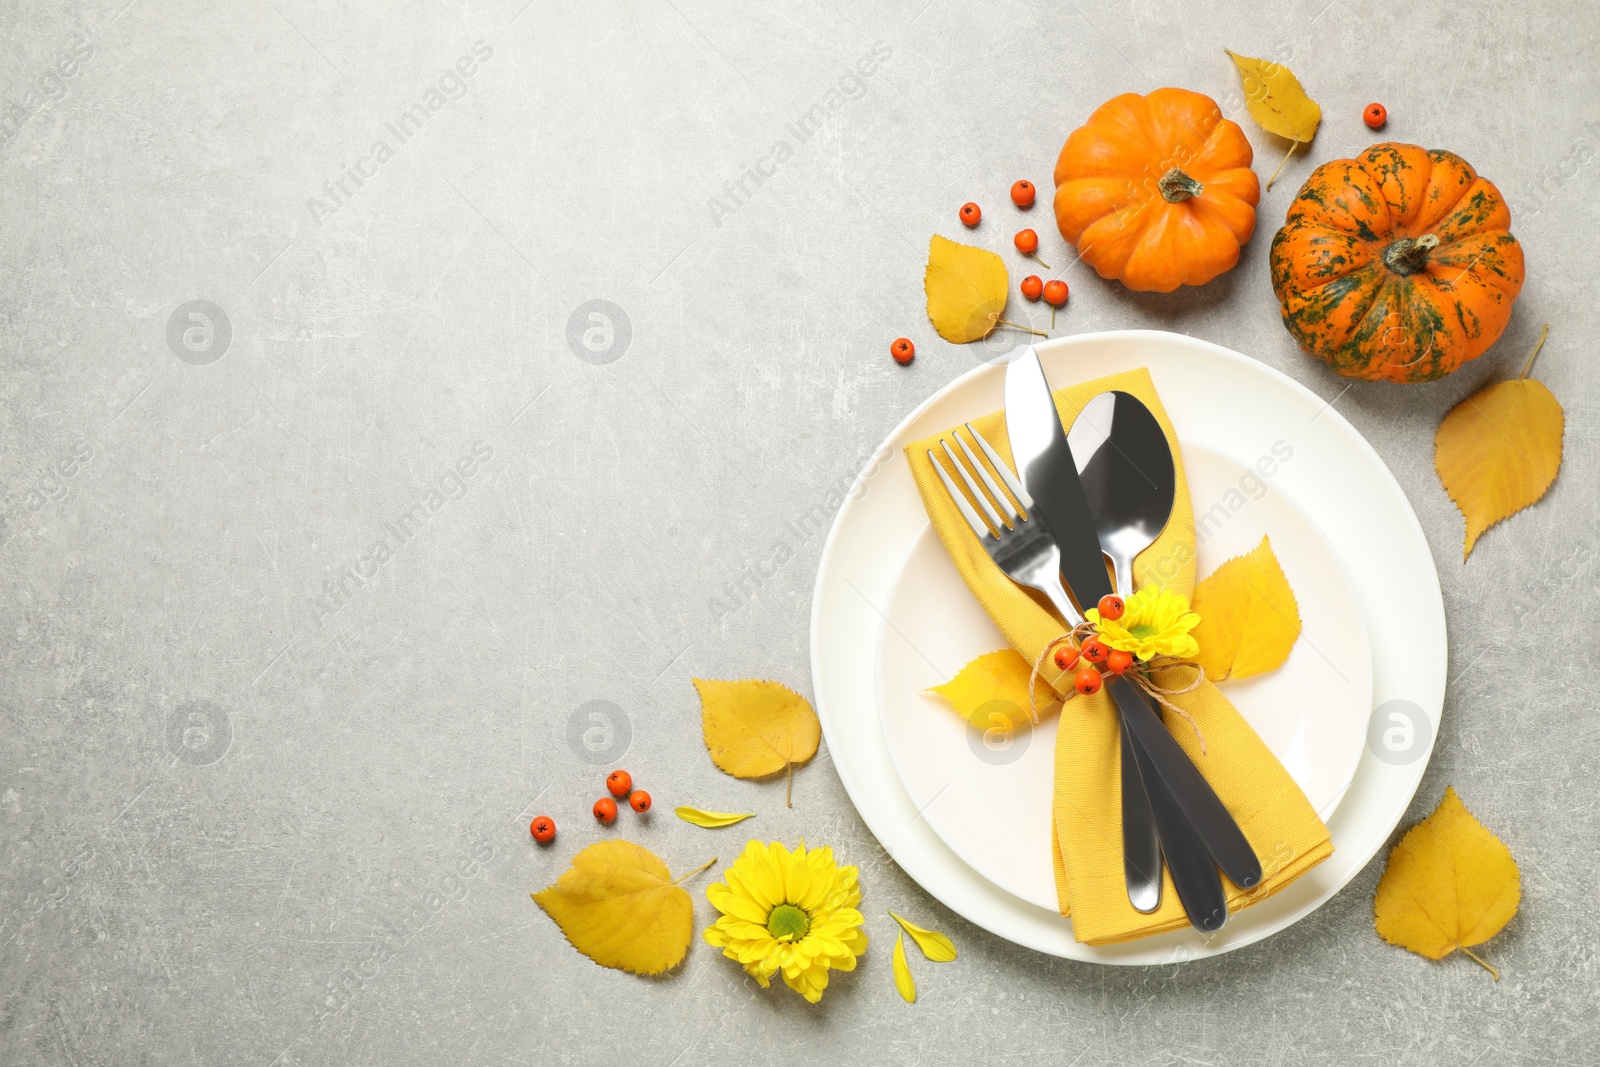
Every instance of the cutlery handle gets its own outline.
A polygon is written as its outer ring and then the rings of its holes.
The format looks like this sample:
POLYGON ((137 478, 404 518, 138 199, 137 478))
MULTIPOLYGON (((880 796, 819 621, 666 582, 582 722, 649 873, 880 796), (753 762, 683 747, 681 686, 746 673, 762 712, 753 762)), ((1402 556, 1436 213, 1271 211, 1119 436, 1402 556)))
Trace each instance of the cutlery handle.
POLYGON ((1178 897, 1192 926, 1204 933, 1216 933, 1226 924, 1228 917, 1226 897, 1216 865, 1196 834, 1180 805, 1148 763, 1149 755, 1135 738, 1132 745, 1151 795, 1151 805, 1160 835, 1160 845, 1178 897))
POLYGON ((1125 678, 1113 677, 1110 688, 1122 713, 1123 725, 1134 733, 1134 739, 1148 757, 1156 779, 1177 803, 1207 851, 1233 882, 1241 888, 1250 889, 1261 883, 1262 871, 1259 859, 1226 807, 1137 689, 1125 678))
POLYGON ((1035 587, 1046 596, 1057 613, 1062 617, 1068 630, 1073 630, 1084 621, 1082 617, 1072 603, 1058 575, 1054 581, 1048 580, 1040 581, 1035 587))
POLYGON ((1145 913, 1153 912, 1159 906, 1162 892, 1162 861, 1161 842, 1145 779, 1152 774, 1141 767, 1142 753, 1137 752, 1129 728, 1120 726, 1122 824, 1125 879, 1129 901, 1135 910, 1145 913))
MULTIPOLYGON (((1121 727, 1121 791, 1124 871, 1127 893, 1131 906, 1143 913, 1153 912, 1159 905, 1162 889, 1161 842, 1145 781, 1153 776, 1153 771, 1141 768, 1127 725, 1121 727)), ((1038 586, 1071 630, 1083 622, 1058 579, 1054 581, 1044 581, 1038 586)))

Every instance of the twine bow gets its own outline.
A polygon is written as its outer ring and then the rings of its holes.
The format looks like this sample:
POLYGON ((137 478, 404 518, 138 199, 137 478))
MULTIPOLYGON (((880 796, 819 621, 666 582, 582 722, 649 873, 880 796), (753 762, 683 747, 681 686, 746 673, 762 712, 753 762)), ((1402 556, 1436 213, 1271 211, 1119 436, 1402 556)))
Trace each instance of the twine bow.
MULTIPOLYGON (((1133 666, 1122 675, 1159 703, 1180 715, 1192 728, 1199 742, 1202 754, 1208 754, 1205 738, 1199 726, 1190 713, 1167 698, 1194 692, 1205 680, 1204 668, 1200 664, 1173 656, 1158 655, 1147 661, 1135 661, 1133 666), (1196 672, 1190 684, 1181 687, 1164 686, 1154 680, 1152 672, 1174 667, 1190 667, 1196 672)), ((1034 661, 1028 685, 1029 713, 1034 726, 1040 722, 1034 689, 1044 663, 1064 642, 1078 648, 1084 640, 1098 633, 1093 623, 1086 621, 1051 640, 1034 661)), ((1079 694, 1074 689, 1063 697, 1063 704, 1079 694)))

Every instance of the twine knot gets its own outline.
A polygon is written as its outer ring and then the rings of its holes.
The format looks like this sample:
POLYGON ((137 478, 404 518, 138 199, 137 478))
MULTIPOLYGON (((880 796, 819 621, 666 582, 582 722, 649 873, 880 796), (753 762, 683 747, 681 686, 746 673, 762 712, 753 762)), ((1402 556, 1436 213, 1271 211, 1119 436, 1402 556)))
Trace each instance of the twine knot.
MULTIPOLYGON (((1198 724, 1189 712, 1167 698, 1194 692, 1205 680, 1204 668, 1198 663, 1172 656, 1156 656, 1148 661, 1137 661, 1121 677, 1126 678, 1157 702, 1182 716, 1194 731, 1203 755, 1208 754, 1205 738, 1198 724), (1190 684, 1180 687, 1165 686, 1155 681, 1152 673, 1175 667, 1187 667, 1194 669, 1195 675, 1190 684)), ((1028 684, 1029 714, 1034 726, 1040 722, 1034 688, 1046 659, 1065 643, 1079 648, 1085 639, 1098 633, 1093 623, 1086 621, 1052 639, 1035 659, 1028 684)), ((1079 695, 1075 687, 1062 697, 1064 704, 1079 695)))

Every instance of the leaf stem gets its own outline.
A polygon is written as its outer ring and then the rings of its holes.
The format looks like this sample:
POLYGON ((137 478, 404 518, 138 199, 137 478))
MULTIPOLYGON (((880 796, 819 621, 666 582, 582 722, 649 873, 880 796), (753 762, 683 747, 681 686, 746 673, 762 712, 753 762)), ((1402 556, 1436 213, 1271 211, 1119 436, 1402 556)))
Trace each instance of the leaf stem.
POLYGON ((1050 335, 1046 332, 1037 330, 1002 319, 997 318, 995 321, 996 326, 1006 326, 1024 332, 1045 337, 1050 335))
POLYGON ((1542 348, 1548 334, 1549 324, 1545 323, 1542 328, 1540 336, 1526 363, 1519 376, 1518 380, 1524 380, 1530 371, 1535 359, 1542 348))
POLYGON ((1273 184, 1292 155, 1301 142, 1294 140, 1291 144, 1283 159, 1265 184, 1265 189, 1270 190, 1273 184))
POLYGON ((793 808, 792 795, 793 771, 794 764, 791 760, 787 765, 787 774, 786 803, 789 808, 793 808))
POLYGON ((686 880, 706 870, 718 862, 717 857, 712 857, 708 862, 682 875, 673 881, 673 885, 677 885, 686 880))
POLYGON ((1493 976, 1496 983, 1501 979, 1498 970, 1480 957, 1464 946, 1458 946, 1459 950, 1489 971, 1493 976))

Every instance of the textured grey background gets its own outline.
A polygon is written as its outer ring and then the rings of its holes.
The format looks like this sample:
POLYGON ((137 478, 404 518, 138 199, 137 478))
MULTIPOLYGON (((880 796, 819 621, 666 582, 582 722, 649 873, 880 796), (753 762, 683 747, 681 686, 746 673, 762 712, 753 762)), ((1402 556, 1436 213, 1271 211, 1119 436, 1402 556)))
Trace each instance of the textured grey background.
MULTIPOLYGON (((9 1064, 253 1064, 947 1062, 1593 1063, 1597 982, 1596 493, 1593 269, 1600 201, 1600 13, 1583 2, 1023 3, 629 3, 317 4, 304 0, 122 0, 53 4, 3 3, 0 437, 0 722, 0 1061, 9 1064), (1251 354, 1332 400, 1383 454, 1413 502, 1436 554, 1451 628, 1451 683, 1442 734, 1411 819, 1453 785, 1522 862, 1522 914, 1487 949, 1504 982, 1460 958, 1435 965, 1379 941, 1370 921, 1376 863, 1317 915, 1265 943, 1212 961, 1155 969, 1100 969, 1040 956, 987 936, 932 902, 876 848, 824 756, 798 774, 792 812, 778 784, 727 779, 703 755, 690 676, 772 676, 808 692, 807 610, 831 499, 907 410, 988 353, 941 343, 923 318, 920 274, 930 232, 962 238, 955 209, 971 197, 989 212, 977 239, 1003 250, 1016 223, 1005 189, 1023 175, 1044 187, 1065 134, 1110 94, 1174 83, 1208 92, 1243 119, 1229 48, 1288 61, 1326 109, 1316 144, 1263 199, 1259 231, 1233 274, 1172 296, 1128 294, 1071 262, 1045 211, 1030 218, 1074 289, 1058 333, 1146 326, 1190 333, 1251 354), (1271 233, 1310 167, 1375 141, 1358 116, 1373 98, 1391 108, 1388 137, 1458 150, 1512 196, 1530 278, 1503 343, 1458 375, 1430 386, 1347 385, 1298 353, 1278 322, 1264 259, 1271 233), (743 841, 678 823, 672 804, 759 811, 759 834, 829 843, 862 869, 872 950, 814 1009, 783 988, 764 993, 698 939, 682 969, 657 982, 599 969, 573 952, 528 897, 598 833, 585 811, 613 762, 656 793, 658 814, 621 827, 682 871, 743 841), (1547 501, 1490 533, 1463 567, 1461 523, 1430 466, 1437 419, 1467 392, 1518 367, 1542 321, 1554 324, 1537 372, 1567 407, 1566 466, 1547 501), (917 969, 923 999, 907 1007, 891 988, 889 906, 952 933, 962 959, 917 969), (804 142, 787 128, 880 42, 893 54, 804 142), (195 298, 223 309, 233 336, 218 360, 219 333, 169 348, 168 319, 195 298), (569 317, 591 299, 621 307, 632 338, 569 346, 569 317), (403 144, 386 127, 435 88, 450 97, 403 144), (540 810, 564 826, 557 847, 535 850, 525 825, 540 810), (430 520, 402 545, 386 526, 420 503, 430 520), (723 188, 758 165, 772 174, 733 200, 723 188), (886 354, 900 333, 919 344, 909 370, 886 354), (362 560, 386 536, 393 558, 362 560)), ((1265 173, 1282 147, 1244 119, 1265 173)))

